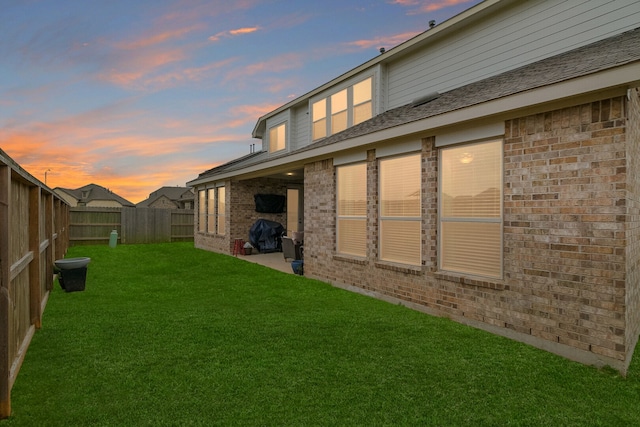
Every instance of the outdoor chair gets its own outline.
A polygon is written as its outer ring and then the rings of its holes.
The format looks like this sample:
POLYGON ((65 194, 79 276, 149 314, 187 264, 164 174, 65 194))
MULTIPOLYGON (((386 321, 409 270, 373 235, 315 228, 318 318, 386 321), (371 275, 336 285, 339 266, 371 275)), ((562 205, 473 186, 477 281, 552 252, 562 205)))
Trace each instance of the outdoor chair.
POLYGON ((286 262, 288 258, 289 259, 296 260, 302 260, 302 244, 298 243, 294 243, 294 240, 290 237, 282 236, 281 243, 282 241, 282 247, 283 255, 286 262))

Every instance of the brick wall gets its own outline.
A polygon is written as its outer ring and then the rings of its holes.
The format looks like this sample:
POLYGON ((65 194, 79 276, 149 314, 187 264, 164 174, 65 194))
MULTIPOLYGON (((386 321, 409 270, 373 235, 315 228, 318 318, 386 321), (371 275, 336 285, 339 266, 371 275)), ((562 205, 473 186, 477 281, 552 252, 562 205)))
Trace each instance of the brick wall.
POLYGON ((508 297, 505 313, 513 326, 538 337, 617 360, 625 360, 625 248, 626 180, 624 97, 620 97, 508 121, 506 125, 505 148, 504 240, 505 244, 505 280, 508 297))
MULTIPOLYGON (((627 142, 627 206, 627 251, 626 256, 627 260, 626 271, 627 277, 626 281, 627 285, 626 306, 627 306, 626 321, 627 326, 625 339, 629 349, 633 349, 637 342, 640 331, 640 89, 636 88, 629 92, 630 96, 627 115, 628 119, 627 142)), ((627 358, 631 358, 633 353, 629 352, 627 358)))
POLYGON ((366 259, 335 255, 335 170, 330 160, 311 163, 305 166, 305 274, 343 286, 374 292, 381 297, 405 302, 414 307, 519 339, 581 361, 609 364, 625 371, 639 331, 640 297, 636 278, 629 286, 626 274, 640 275, 637 267, 640 251, 637 244, 626 246, 628 236, 637 236, 638 214, 633 215, 633 231, 626 237, 627 210, 631 202, 635 213, 640 206, 640 188, 627 190, 627 150, 637 165, 640 155, 637 145, 639 107, 637 99, 631 104, 636 144, 627 148, 625 115, 626 101, 625 96, 510 120, 505 123, 504 186, 504 281, 490 281, 440 273, 437 269, 437 153, 433 138, 423 140, 422 159, 423 170, 422 189, 423 206, 422 267, 407 267, 378 261, 377 246, 377 163, 374 150, 368 151, 368 250, 366 259))
MULTIPOLYGON (((222 253, 232 254, 235 239, 242 239, 249 242, 249 231, 252 225, 259 219, 265 219, 281 223, 286 230, 286 213, 275 214, 259 213, 255 211, 254 194, 274 194, 286 196, 287 182, 282 180, 262 178, 239 181, 225 181, 226 211, 226 227, 227 233, 223 236, 212 235, 198 232, 196 223, 195 243, 196 247, 222 253)), ((196 196, 196 216, 198 211, 198 200, 196 196)))

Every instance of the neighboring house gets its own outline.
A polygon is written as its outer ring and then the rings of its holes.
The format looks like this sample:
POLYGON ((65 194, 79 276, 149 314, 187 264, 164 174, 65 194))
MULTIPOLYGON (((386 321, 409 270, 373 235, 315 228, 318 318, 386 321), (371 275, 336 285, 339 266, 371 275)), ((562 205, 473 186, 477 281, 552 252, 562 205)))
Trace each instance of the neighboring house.
POLYGON ((207 171, 187 184, 196 188, 196 247, 231 254, 235 238, 245 238, 258 217, 278 221, 289 230, 304 230, 304 271, 306 275, 515 339, 584 363, 612 366, 626 372, 640 333, 640 26, 640 1, 618 0, 614 2, 487 0, 349 71, 277 109, 259 119, 252 135, 263 140, 262 150, 207 171), (287 195, 287 209, 285 213, 262 214, 255 212, 255 194, 287 195))
POLYGON ((143 207, 167 209, 193 209, 194 203, 194 194, 192 189, 187 187, 171 187, 165 186, 151 193, 147 199, 136 204, 136 207, 143 207))
POLYGON ((103 187, 95 184, 91 184, 75 189, 67 189, 58 187, 53 190, 73 207, 81 206, 90 207, 136 207, 133 203, 103 187))

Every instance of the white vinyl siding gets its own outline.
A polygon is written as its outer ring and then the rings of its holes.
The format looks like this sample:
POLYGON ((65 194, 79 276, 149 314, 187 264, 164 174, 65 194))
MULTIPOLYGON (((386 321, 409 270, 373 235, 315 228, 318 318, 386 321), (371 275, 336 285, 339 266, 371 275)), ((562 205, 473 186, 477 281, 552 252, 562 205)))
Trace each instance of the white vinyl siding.
POLYGON ((419 96, 434 91, 442 92, 510 70, 611 36, 637 27, 640 20, 640 2, 636 0, 618 0, 613 2, 569 0, 560 2, 544 1, 530 1, 514 2, 504 10, 482 16, 482 21, 458 30, 455 34, 442 41, 434 41, 432 45, 415 54, 409 55, 389 64, 387 68, 387 87, 386 110, 407 104, 419 96))
POLYGON ((367 170, 366 163, 355 164, 337 167, 336 177, 337 183, 337 252, 341 254, 353 255, 362 257, 366 256, 367 224, 367 170))
POLYGON ((384 261, 388 261, 413 265, 421 265, 421 157, 419 153, 383 159, 379 160, 379 201, 380 205, 379 238, 379 258, 384 261))
POLYGON ((502 140, 463 145, 441 149, 439 173, 440 193, 440 270, 496 278, 502 278, 502 175, 503 165, 502 140))

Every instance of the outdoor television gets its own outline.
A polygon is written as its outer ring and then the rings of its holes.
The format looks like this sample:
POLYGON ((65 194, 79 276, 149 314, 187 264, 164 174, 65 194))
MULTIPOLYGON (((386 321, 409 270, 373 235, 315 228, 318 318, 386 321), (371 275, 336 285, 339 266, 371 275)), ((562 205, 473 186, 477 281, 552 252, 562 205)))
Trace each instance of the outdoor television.
POLYGON ((285 196, 280 195, 268 194, 254 194, 255 208, 256 212, 263 213, 280 213, 284 212, 284 209, 286 200, 285 196))

